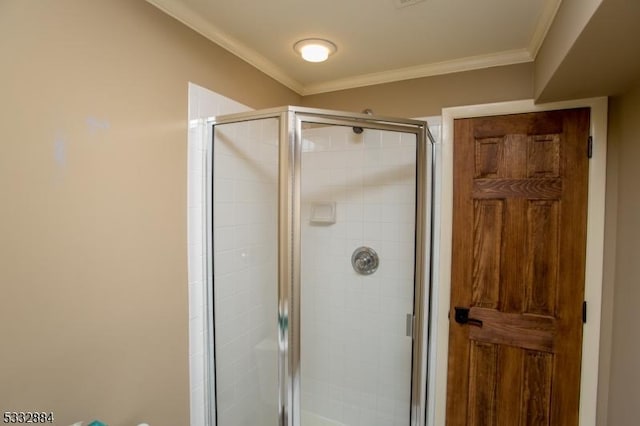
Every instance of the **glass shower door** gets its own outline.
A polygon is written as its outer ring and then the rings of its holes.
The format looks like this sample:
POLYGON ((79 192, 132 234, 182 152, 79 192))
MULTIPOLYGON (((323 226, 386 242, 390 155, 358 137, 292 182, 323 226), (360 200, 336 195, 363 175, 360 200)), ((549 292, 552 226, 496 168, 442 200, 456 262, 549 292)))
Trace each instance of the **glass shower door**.
POLYGON ((415 133, 310 123, 302 122, 300 198, 301 262, 300 275, 300 417, 302 426, 328 425, 409 426, 411 410, 415 251, 416 243, 416 201, 417 137, 415 133))
POLYGON ((278 241, 278 172, 279 120, 275 118, 249 120, 214 126, 213 140, 212 194, 213 216, 213 322, 214 326, 213 363, 211 374, 215 376, 215 424, 219 426, 277 426, 278 422, 277 310, 278 306, 277 263, 278 241))

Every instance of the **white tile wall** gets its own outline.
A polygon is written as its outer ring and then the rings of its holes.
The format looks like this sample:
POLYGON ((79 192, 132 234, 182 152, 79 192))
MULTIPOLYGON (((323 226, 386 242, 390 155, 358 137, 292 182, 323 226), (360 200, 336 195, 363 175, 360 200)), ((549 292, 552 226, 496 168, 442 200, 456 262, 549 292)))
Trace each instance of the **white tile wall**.
POLYGON ((346 425, 407 425, 409 420, 412 340, 405 335, 406 314, 413 311, 413 290, 416 140, 414 135, 368 130, 357 136, 349 127, 322 127, 304 130, 302 169, 302 287, 301 295, 302 337, 301 364, 302 408, 315 416, 346 425), (354 249, 364 245, 373 248, 381 258, 378 271, 369 276, 358 275, 351 267, 351 255, 354 249), (336 202, 337 222, 332 225, 314 225, 309 222, 310 205, 317 202, 336 202))
POLYGON ((191 426, 205 426, 205 393, 204 389, 205 363, 204 353, 205 335, 205 294, 204 290, 205 280, 205 239, 206 217, 205 176, 206 172, 205 159, 206 142, 211 138, 209 127, 206 123, 206 119, 216 115, 246 111, 250 108, 194 84, 189 83, 188 90, 189 101, 188 161, 187 197, 188 221, 188 272, 189 316, 190 400, 191 426))

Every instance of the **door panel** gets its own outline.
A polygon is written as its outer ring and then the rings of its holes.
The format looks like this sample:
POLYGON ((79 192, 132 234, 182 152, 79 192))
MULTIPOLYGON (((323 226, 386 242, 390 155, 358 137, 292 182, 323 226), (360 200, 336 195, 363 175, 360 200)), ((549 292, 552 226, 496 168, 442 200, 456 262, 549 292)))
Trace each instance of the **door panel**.
POLYGON ((215 388, 216 426, 276 426, 278 422, 278 410, 277 311, 277 281, 278 179, 279 159, 278 154, 279 124, 276 118, 268 118, 216 125, 213 132, 213 165, 212 169, 213 235, 212 247, 213 279, 213 310, 215 326, 213 364, 215 371, 215 388))
POLYGON ((352 127, 302 123, 301 183, 301 259, 300 308, 301 338, 300 361, 301 425, 367 425, 410 426, 413 340, 407 330, 407 316, 414 313, 415 263, 417 139, 415 134, 364 128, 363 133, 355 134, 352 127), (369 274, 357 272, 352 264, 354 251, 362 246, 375 250, 379 261, 378 268, 369 274))
POLYGON ((447 403, 447 425, 577 425, 578 420, 586 232, 587 183, 588 161, 586 152, 589 124, 589 109, 570 110, 455 120, 454 131, 454 195, 451 312, 447 403), (468 308, 469 323, 461 324, 453 318, 456 306, 468 308))

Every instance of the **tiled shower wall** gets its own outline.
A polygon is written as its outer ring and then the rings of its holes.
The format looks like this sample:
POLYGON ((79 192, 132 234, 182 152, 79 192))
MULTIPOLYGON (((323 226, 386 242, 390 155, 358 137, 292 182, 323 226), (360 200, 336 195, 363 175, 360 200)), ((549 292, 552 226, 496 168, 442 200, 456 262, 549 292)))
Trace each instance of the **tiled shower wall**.
POLYGON ((206 199, 204 186, 206 170, 206 143, 211 139, 210 128, 206 123, 206 119, 217 115, 248 111, 249 108, 230 99, 189 82, 188 88, 189 106, 188 119, 189 117, 187 180, 187 197, 188 219, 187 223, 188 245, 189 335, 190 385, 190 426, 205 426, 205 394, 204 387, 205 371, 204 356, 205 338, 204 333, 206 320, 204 287, 206 280, 205 273, 206 215, 206 199))
POLYGON ((406 336, 406 315, 413 312, 414 243, 416 142, 415 135, 366 129, 358 136, 351 128, 334 126, 307 129, 303 131, 302 179, 302 307, 302 349, 301 353, 303 424, 331 424, 386 426, 409 425, 412 339, 406 336), (351 265, 351 253, 359 246, 369 246, 378 253, 381 262, 377 272, 367 276, 356 274, 351 265), (312 224, 310 214, 313 204, 336 204, 336 224, 312 224), (319 417, 323 423, 310 423, 319 417))

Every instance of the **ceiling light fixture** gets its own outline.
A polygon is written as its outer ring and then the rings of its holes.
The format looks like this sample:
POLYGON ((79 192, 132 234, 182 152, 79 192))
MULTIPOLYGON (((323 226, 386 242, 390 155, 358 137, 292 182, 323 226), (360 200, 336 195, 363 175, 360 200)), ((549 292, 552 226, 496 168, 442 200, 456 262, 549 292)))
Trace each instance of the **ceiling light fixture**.
POLYGON ((336 45, 328 40, 311 38, 307 39, 301 40, 294 44, 294 50, 301 55, 303 59, 309 62, 322 62, 328 59, 331 54, 335 53, 337 49, 336 45))

